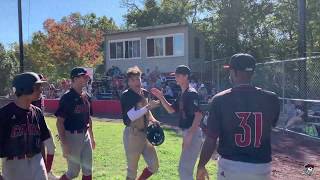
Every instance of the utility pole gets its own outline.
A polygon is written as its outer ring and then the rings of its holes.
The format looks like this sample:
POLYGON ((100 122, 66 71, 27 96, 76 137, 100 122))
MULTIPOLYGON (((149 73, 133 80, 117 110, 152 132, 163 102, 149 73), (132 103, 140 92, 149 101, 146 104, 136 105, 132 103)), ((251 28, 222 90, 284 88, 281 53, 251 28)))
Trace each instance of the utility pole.
POLYGON ((305 59, 299 62, 300 66, 299 73, 300 71, 299 85, 301 89, 300 92, 301 97, 299 97, 304 99, 307 98, 307 76, 306 65, 307 61, 306 54, 306 0, 298 0, 298 54, 299 58, 303 58, 305 59))
MULTIPOLYGON (((303 60, 298 62, 300 75, 299 76, 299 85, 300 91, 299 89, 300 98, 303 99, 308 99, 308 93, 307 64, 307 60, 306 51, 307 53, 306 44, 306 0, 298 0, 298 50, 298 54, 299 58, 304 58, 303 60)), ((306 112, 308 112, 307 105, 306 103, 303 103, 303 108, 304 114, 305 114, 303 118, 308 118, 308 116, 306 112)))
POLYGON ((23 46, 23 42, 22 21, 21 4, 21 0, 18 0, 18 15, 19 31, 19 43, 20 65, 20 73, 24 72, 24 55, 23 46))
POLYGON ((306 0, 298 0, 298 24, 299 22, 298 29, 298 53, 299 57, 306 57, 306 0))

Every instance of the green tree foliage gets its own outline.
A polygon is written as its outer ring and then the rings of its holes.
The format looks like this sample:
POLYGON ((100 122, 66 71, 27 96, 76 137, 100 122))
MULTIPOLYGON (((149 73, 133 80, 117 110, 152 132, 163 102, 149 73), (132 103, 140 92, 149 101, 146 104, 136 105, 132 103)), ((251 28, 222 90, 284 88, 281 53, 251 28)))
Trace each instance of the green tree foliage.
POLYGON ((0 43, 0 86, 0 96, 7 95, 10 91, 11 86, 11 82, 15 73, 17 73, 18 68, 18 64, 17 60, 13 51, 6 51, 3 45, 0 43))
MULTIPOLYGON (((140 27, 178 22, 187 22, 192 24, 200 31, 204 34, 207 44, 206 49, 207 55, 207 59, 216 59, 228 57, 237 52, 247 52, 253 54, 261 62, 268 61, 272 58, 277 59, 281 59, 297 57, 298 23, 298 6, 296 0, 243 0, 239 1, 231 0, 162 0, 158 1, 154 0, 145 0, 142 7, 133 0, 123 0, 124 7, 128 7, 128 12, 125 16, 127 27, 140 27)), ((319 52, 320 26, 320 1, 316 0, 307 0, 307 32, 308 52, 319 52)))
POLYGON ((173 23, 180 22, 187 22, 192 23, 196 21, 199 11, 203 11, 199 7, 203 4, 203 0, 164 0, 160 1, 152 0, 145 0, 143 6, 144 7, 139 7, 135 1, 129 0, 123 0, 122 5, 128 9, 128 13, 123 17, 125 18, 127 27, 143 27, 156 25, 173 23))
POLYGON ((44 32, 39 31, 33 34, 32 41, 30 44, 25 44, 26 68, 27 69, 45 74, 49 79, 54 80, 61 78, 68 78, 70 69, 75 66, 95 67, 103 62, 103 33, 108 30, 115 30, 117 27, 112 19, 110 19, 104 16, 98 17, 93 13, 82 16, 80 13, 74 13, 65 17, 64 17, 58 22, 52 19, 47 19, 44 23, 44 32))

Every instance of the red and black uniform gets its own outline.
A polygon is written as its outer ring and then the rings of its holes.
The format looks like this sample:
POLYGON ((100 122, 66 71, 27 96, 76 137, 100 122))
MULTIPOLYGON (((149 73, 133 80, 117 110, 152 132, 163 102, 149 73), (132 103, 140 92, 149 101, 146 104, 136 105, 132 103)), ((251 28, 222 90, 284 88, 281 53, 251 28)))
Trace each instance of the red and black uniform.
MULTIPOLYGON (((147 90, 143 89, 143 95, 140 95, 136 93, 132 90, 130 89, 128 89, 124 91, 120 99, 122 111, 122 117, 124 125, 129 126, 130 126, 131 121, 128 116, 128 111, 134 107, 136 109, 140 108, 138 107, 137 106, 138 102, 142 101, 144 99, 142 98, 148 99, 149 97, 149 93, 147 90)), ((146 118, 145 116, 144 118, 146 118)))
POLYGON ((197 91, 193 88, 190 87, 187 89, 179 96, 177 98, 172 105, 173 109, 174 107, 175 112, 178 112, 180 117, 179 120, 179 127, 184 130, 184 129, 188 129, 192 126, 194 118, 194 113, 200 111, 199 104, 199 96, 197 91))
POLYGON ((62 96, 59 103, 59 107, 55 114, 56 116, 64 119, 65 139, 64 145, 66 145, 70 148, 70 152, 67 158, 68 167, 68 171, 60 179, 72 179, 77 177, 81 167, 83 176, 82 179, 92 179, 92 153, 91 138, 88 129, 90 125, 90 115, 92 115, 92 108, 90 99, 88 94, 80 94, 76 92, 72 87, 71 89, 62 96))
POLYGON ((271 162, 271 142, 270 138, 271 130, 277 123, 280 111, 280 105, 278 97, 273 92, 269 92, 253 86, 243 85, 226 90, 216 95, 213 100, 209 109, 208 128, 208 135, 210 136, 219 137, 219 143, 218 152, 224 159, 252 163, 267 163, 271 162))
POLYGON ((65 130, 73 132, 74 131, 86 131, 89 126, 89 122, 90 116, 93 112, 92 111, 91 101, 88 95, 86 93, 86 97, 84 97, 76 92, 75 90, 71 88, 71 89, 62 96, 59 103, 59 107, 55 114, 58 117, 63 117, 64 119, 64 124, 65 130))
POLYGON ((15 157, 21 158, 24 157, 31 157, 41 152, 41 148, 42 142, 51 137, 50 136, 49 131, 45 122, 43 114, 41 110, 35 106, 31 105, 29 109, 22 109, 12 102, 0 109, 0 157, 3 158, 5 157, 11 159, 15 157))

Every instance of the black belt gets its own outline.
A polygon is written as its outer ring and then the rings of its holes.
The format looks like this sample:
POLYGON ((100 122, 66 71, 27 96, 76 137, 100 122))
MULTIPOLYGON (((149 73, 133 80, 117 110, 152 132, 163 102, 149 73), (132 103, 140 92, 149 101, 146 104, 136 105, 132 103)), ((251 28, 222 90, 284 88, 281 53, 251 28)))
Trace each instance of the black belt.
POLYGON ((78 130, 66 130, 68 131, 72 134, 79 134, 84 133, 88 130, 86 129, 82 129, 78 130))
POLYGON ((7 157, 7 160, 11 160, 18 159, 18 160, 25 159, 30 159, 34 157, 37 153, 32 153, 30 154, 26 154, 17 156, 13 156, 7 157))

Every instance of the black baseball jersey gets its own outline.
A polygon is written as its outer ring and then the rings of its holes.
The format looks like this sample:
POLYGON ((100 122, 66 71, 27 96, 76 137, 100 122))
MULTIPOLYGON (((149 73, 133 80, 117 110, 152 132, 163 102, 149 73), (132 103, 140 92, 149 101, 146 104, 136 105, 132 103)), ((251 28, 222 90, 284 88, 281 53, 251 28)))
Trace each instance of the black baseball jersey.
POLYGON ((208 127, 208 135, 210 136, 219 137, 219 143, 218 152, 223 158, 236 161, 255 163, 267 163, 271 161, 271 142, 270 140, 272 127, 274 127, 277 123, 280 111, 280 105, 278 97, 273 92, 269 92, 252 86, 239 86, 224 91, 218 94, 214 97, 209 110, 208 127))
POLYGON ((50 138, 50 134, 46 124, 44 118, 42 111, 38 108, 32 105, 31 105, 29 109, 23 109, 19 107, 13 102, 12 102, 0 109, 0 157, 8 157, 21 156, 27 154, 36 154, 41 152, 41 145, 44 140, 50 138))
POLYGON ((200 111, 199 104, 199 97, 197 92, 194 88, 190 87, 184 91, 181 95, 179 95, 172 105, 176 112, 178 112, 180 116, 179 121, 179 127, 182 129, 187 129, 191 127, 193 123, 194 117, 194 113, 200 111))
POLYGON ((78 130, 83 130, 89 127, 89 123, 90 115, 92 115, 92 109, 90 97, 86 93, 84 96, 79 94, 73 89, 72 88, 64 94, 61 98, 59 102, 59 106, 55 114, 55 116, 64 118, 64 126, 65 130, 71 131, 78 130))
POLYGON ((133 107, 137 109, 138 108, 137 106, 138 102, 139 102, 144 99, 142 98, 147 98, 149 97, 149 93, 147 90, 143 89, 143 96, 142 96, 138 94, 132 90, 130 89, 126 89, 122 94, 120 100, 122 109, 122 113, 123 123, 127 126, 129 126, 131 122, 127 114, 129 110, 133 108, 133 107))

